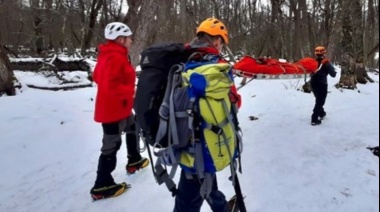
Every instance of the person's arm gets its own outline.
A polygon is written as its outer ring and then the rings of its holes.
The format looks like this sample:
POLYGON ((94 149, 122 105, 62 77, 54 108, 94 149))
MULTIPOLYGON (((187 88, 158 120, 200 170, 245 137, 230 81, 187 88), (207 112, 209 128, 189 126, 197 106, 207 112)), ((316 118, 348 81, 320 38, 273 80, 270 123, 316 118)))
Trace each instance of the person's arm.
POLYGON ((327 64, 325 65, 327 65, 327 69, 330 76, 334 78, 336 77, 337 73, 335 70, 335 68, 329 63, 327 64))
POLYGON ((240 93, 239 95, 236 87, 235 84, 231 87, 231 91, 230 98, 231 102, 236 103, 239 109, 241 107, 242 103, 242 99, 240 93))
POLYGON ((324 67, 322 68, 326 69, 327 73, 332 77, 335 78, 337 74, 337 72, 336 72, 334 67, 333 67, 328 59, 323 59, 321 62, 324 67))
POLYGON ((127 75, 130 73, 126 73, 126 67, 127 63, 122 61, 122 58, 114 56, 114 57, 110 58, 108 64, 107 62, 108 68, 107 66, 108 76, 108 86, 109 92, 113 94, 118 96, 120 98, 125 98, 125 96, 133 95, 134 91, 134 87, 133 83, 129 82, 132 79, 127 79, 127 77, 133 77, 127 75))
POLYGON ((98 69, 96 65, 92 74, 92 78, 94 82, 98 84, 98 76, 97 78, 98 74, 98 69))

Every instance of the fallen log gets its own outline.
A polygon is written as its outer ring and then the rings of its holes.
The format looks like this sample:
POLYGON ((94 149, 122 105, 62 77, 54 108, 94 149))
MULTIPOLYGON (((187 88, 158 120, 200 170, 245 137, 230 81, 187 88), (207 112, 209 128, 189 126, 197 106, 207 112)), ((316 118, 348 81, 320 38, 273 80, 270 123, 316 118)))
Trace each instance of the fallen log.
POLYGON ((25 71, 33 71, 37 72, 43 69, 47 66, 53 66, 57 69, 51 71, 83 71, 90 72, 91 68, 89 64, 87 63, 85 59, 75 59, 65 60, 60 58, 56 56, 52 57, 54 58, 11 58, 10 61, 10 66, 12 70, 25 71))
POLYGON ((62 90, 64 91, 77 89, 81 88, 92 87, 92 83, 87 83, 89 84, 72 85, 62 86, 54 86, 48 87, 44 86, 40 86, 29 84, 26 85, 30 88, 44 90, 57 91, 62 90))

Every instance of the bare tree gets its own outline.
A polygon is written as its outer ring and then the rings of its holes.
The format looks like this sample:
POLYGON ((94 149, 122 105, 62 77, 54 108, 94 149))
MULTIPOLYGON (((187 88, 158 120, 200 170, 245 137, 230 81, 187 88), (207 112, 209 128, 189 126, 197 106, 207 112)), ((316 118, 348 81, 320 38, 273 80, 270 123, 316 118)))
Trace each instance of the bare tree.
POLYGON ((103 5, 103 0, 92 0, 90 4, 89 5, 85 4, 84 0, 79 0, 79 2, 81 10, 82 33, 81 34, 81 53, 84 55, 87 49, 91 47, 91 42, 93 37, 93 33, 99 13, 103 5))
POLYGON ((256 0, 145 0, 13 0, 1 0, 0 12, 4 18, 0 18, 0 29, 6 32, 3 36, 3 44, 17 53, 17 49, 24 49, 31 48, 40 53, 48 49, 52 51, 68 51, 72 55, 79 47, 84 57, 88 48, 94 47, 103 39, 102 32, 106 23, 113 21, 121 21, 129 25, 134 33, 134 43, 131 53, 134 65, 136 65, 141 51, 147 46, 157 42, 184 42, 189 41, 194 37, 197 23, 209 17, 215 17, 224 21, 228 28, 231 37, 229 47, 234 52, 253 55, 257 57, 270 55, 275 58, 283 57, 290 60, 297 60, 303 57, 311 55, 316 45, 325 45, 328 50, 328 56, 334 62, 342 64, 345 55, 349 53, 354 63, 362 57, 365 65, 376 66, 373 55, 379 51, 379 19, 378 0, 319 0, 315 1, 303 0, 272 0, 268 1, 256 0), (122 13, 122 4, 128 4, 128 10, 126 14, 122 13), (162 8, 157 9, 158 2, 162 8), (27 14, 33 18, 26 18, 27 14))
MULTIPOLYGON (((13 72, 10 68, 9 58, 8 57, 3 46, 1 41, 2 39, 2 34, 0 29, 0 97, 4 91, 7 95, 13 96, 17 94, 16 93, 13 82, 13 76, 14 76, 13 72)), ((0 3, 0 7, 1 7, 3 3, 1 0, 0 3)))
POLYGON ((133 65, 137 65, 139 61, 140 52, 147 46, 147 43, 153 31, 150 30, 155 29, 154 21, 156 12, 157 12, 158 8, 158 0, 148 0, 146 1, 142 1, 141 7, 139 12, 138 15, 138 21, 137 23, 138 25, 134 33, 134 45, 132 45, 130 52, 131 57, 133 65))
POLYGON ((32 10, 33 18, 34 38, 35 48, 35 52, 38 54, 42 54, 44 44, 44 40, 42 28, 41 24, 43 20, 42 21, 41 12, 41 4, 40 0, 30 0, 31 12, 32 10))
POLYGON ((281 7, 284 2, 284 0, 271 0, 272 11, 271 12, 270 24, 268 25, 269 33, 268 32, 269 39, 267 45, 268 45, 268 49, 267 56, 278 57, 278 56, 281 51, 282 45, 279 38, 280 38, 279 32, 278 30, 280 25, 279 23, 282 19, 282 11, 281 7))
POLYGON ((123 22, 128 24, 128 25, 134 33, 136 31, 139 24, 139 9, 141 6, 143 2, 144 1, 138 0, 127 0, 129 6, 127 15, 125 17, 123 22))
POLYGON ((294 45, 293 51, 294 49, 292 56, 291 54, 291 59, 296 59, 303 58, 304 56, 304 48, 307 43, 305 37, 306 39, 307 28, 305 22, 306 18, 307 10, 306 0, 300 0, 296 1, 294 0, 290 0, 290 11, 293 13, 294 17, 294 28, 292 28, 293 34, 293 47, 294 45))
POLYGON ((342 68, 341 77, 340 81, 337 86, 344 88, 355 89, 357 81, 355 74, 355 65, 356 63, 355 58, 358 54, 358 51, 356 51, 354 38, 355 34, 355 29, 353 28, 354 22, 358 21, 354 19, 352 7, 354 6, 359 7, 360 5, 360 0, 354 0, 354 2, 348 1, 341 1, 342 9, 342 32, 343 36, 341 41, 341 45, 344 55, 342 61, 342 68))
POLYGON ((7 95, 12 96, 16 95, 15 86, 14 88, 13 80, 14 76, 13 72, 10 68, 10 66, 9 59, 3 46, 1 43, 1 30, 0 33, 0 97, 4 91, 7 95))
POLYGON ((373 0, 368 0, 368 7, 367 18, 365 22, 364 41, 364 64, 366 64, 372 67, 376 66, 374 59, 374 54, 379 51, 379 40, 375 38, 379 36, 378 35, 379 30, 378 25, 376 22, 376 18, 375 1, 373 0))

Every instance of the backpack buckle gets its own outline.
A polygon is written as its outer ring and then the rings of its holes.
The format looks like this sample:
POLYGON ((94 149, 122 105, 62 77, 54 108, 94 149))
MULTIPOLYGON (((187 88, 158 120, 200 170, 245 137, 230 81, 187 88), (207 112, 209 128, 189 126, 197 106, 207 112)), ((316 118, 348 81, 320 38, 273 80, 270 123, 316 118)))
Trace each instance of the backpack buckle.
POLYGON ((211 131, 218 135, 222 135, 223 133, 223 129, 221 127, 213 125, 211 128, 211 131))
POLYGON ((189 109, 185 111, 187 112, 187 114, 191 117, 193 117, 193 110, 189 109))

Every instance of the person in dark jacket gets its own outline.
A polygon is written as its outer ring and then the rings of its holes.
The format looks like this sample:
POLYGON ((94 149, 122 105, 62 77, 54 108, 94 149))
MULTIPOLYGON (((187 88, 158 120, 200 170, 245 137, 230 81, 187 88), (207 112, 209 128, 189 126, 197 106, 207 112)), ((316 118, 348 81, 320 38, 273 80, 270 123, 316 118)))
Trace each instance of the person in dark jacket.
POLYGON ((128 50, 133 42, 131 38, 132 32, 128 26, 119 22, 112 22, 107 25, 105 29, 105 37, 108 42, 99 46, 99 54, 96 66, 93 74, 93 78, 97 85, 97 91, 94 120, 102 124, 103 134, 101 153, 98 164, 97 176, 94 187, 90 191, 91 196, 95 200, 118 196, 124 192, 128 187, 126 183, 116 184, 111 174, 116 167, 117 160, 116 155, 122 144, 122 133, 126 132, 126 140, 128 155, 127 173, 131 174, 140 169, 148 166, 149 160, 145 158, 141 157, 138 145, 139 140, 136 133, 135 120, 132 110, 134 102, 136 74, 132 66, 128 56, 128 50))
POLYGON ((312 74, 311 79, 311 84, 312 90, 316 100, 311 119, 311 125, 315 126, 321 124, 323 119, 326 115, 324 108, 328 92, 328 83, 327 76, 336 77, 337 73, 334 68, 330 63, 325 57, 327 53, 325 47, 321 46, 317 46, 315 50, 316 59, 318 63, 318 70, 312 74))

